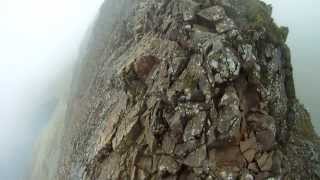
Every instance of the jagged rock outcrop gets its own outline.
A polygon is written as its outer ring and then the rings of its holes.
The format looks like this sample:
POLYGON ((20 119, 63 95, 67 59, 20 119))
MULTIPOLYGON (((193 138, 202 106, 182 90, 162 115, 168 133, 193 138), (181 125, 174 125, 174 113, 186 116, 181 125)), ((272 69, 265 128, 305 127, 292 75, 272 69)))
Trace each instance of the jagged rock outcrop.
POLYGON ((112 180, 125 179, 139 180, 148 179, 227 179, 255 180, 264 179, 320 179, 320 148, 319 139, 313 130, 309 114, 296 98, 290 59, 290 51, 285 43, 288 32, 287 28, 276 26, 271 17, 271 7, 257 0, 108 0, 102 7, 89 43, 74 81, 60 147, 59 169, 56 173, 56 179, 62 180, 77 179, 91 180, 108 179, 112 180))

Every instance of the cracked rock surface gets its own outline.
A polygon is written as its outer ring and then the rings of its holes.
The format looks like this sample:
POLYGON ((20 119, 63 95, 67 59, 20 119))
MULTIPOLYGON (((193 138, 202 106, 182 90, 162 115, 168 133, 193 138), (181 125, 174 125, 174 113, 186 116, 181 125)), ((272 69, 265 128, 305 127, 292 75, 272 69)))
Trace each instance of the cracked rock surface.
POLYGON ((287 29, 278 27, 272 20, 270 7, 258 0, 107 0, 102 6, 91 35, 76 72, 63 131, 60 135, 63 140, 59 146, 60 153, 54 180, 156 180, 160 179, 175 180, 233 180, 276 179, 291 180, 320 179, 320 140, 313 130, 309 114, 296 98, 290 59, 290 51, 285 42, 287 35, 287 29))

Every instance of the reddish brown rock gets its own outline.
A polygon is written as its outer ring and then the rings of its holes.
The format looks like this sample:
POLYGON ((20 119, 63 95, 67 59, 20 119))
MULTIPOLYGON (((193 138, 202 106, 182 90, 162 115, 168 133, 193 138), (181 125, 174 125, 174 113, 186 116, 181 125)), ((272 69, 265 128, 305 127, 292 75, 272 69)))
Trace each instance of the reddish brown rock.
POLYGON ((134 70, 138 77, 139 78, 143 80, 145 80, 153 69, 154 69, 154 67, 160 63, 160 60, 153 56, 150 55, 146 56, 142 56, 136 59, 136 61, 134 63, 134 70))
POLYGON ((93 28, 90 42, 84 45, 85 49, 76 71, 68 103, 64 121, 58 123, 63 125, 59 134, 49 131, 47 135, 56 135, 51 139, 60 139, 48 146, 48 141, 44 141, 40 152, 47 149, 51 150, 35 158, 41 160, 33 167, 44 174, 39 177, 37 173, 30 179, 61 180, 75 179, 88 180, 140 180, 147 179, 154 180, 249 179, 254 175, 256 180, 274 177, 282 177, 286 179, 318 179, 320 175, 319 155, 320 147, 310 135, 314 134, 309 115, 295 98, 289 50, 281 40, 282 32, 271 18, 269 6, 258 0, 106 0, 93 28), (282 157, 275 158, 278 151, 282 157), (56 153, 55 160, 49 157, 56 153))
POLYGON ((247 119, 247 121, 251 129, 255 131, 256 139, 263 151, 270 151, 274 146, 276 142, 276 134, 275 121, 273 117, 260 113, 252 113, 247 119))
POLYGON ((217 149, 216 152, 216 157, 215 155, 217 166, 220 167, 226 166, 229 167, 235 167, 242 168, 246 166, 246 161, 243 157, 238 146, 228 146, 230 147, 225 147, 221 149, 217 149))

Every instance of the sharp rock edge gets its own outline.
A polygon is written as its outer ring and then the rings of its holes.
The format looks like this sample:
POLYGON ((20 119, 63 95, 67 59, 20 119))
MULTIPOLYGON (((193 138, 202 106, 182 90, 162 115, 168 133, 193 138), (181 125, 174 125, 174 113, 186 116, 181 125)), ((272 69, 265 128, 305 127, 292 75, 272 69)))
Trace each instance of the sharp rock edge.
MULTIPOLYGON (((103 4, 80 64, 75 74, 66 116, 58 136, 61 140, 51 146, 52 150, 57 149, 59 156, 54 162, 54 172, 49 172, 52 179, 66 180, 81 179, 85 180, 126 179, 138 180, 157 179, 206 179, 239 179, 243 180, 260 179, 320 179, 319 140, 313 129, 309 114, 296 98, 290 59, 290 51, 285 43, 288 32, 288 28, 276 26, 271 17, 272 7, 257 0, 109 0, 103 4)), ((37 173, 47 173, 41 170, 37 173)))

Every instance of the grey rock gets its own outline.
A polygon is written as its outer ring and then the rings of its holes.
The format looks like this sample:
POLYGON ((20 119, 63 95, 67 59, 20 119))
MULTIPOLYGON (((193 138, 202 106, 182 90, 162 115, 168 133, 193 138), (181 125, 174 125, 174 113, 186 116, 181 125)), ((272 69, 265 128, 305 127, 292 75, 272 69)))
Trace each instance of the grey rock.
POLYGON ((218 83, 223 83, 223 82, 232 80, 238 76, 240 72, 240 63, 236 55, 228 48, 225 49, 221 51, 217 52, 213 51, 209 53, 207 58, 212 69, 216 72, 215 77, 215 81, 218 83))
POLYGON ((206 117, 207 119, 206 112, 199 112, 198 114, 191 118, 188 122, 184 131, 184 133, 183 138, 185 142, 196 139, 199 139, 201 136, 203 131, 204 125, 206 122, 206 117))
POLYGON ((216 127, 212 126, 213 127, 210 127, 207 133, 207 145, 209 149, 210 149, 216 146, 217 142, 217 138, 215 133, 216 127))
POLYGON ((169 154, 175 153, 174 152, 174 150, 176 146, 181 138, 181 135, 176 132, 167 132, 163 137, 162 144, 162 148, 164 152, 164 153, 169 154))
POLYGON ((237 28, 233 20, 229 18, 225 18, 227 19, 224 19, 220 22, 216 24, 216 31, 219 33, 224 33, 226 32, 237 28))
POLYGON ((272 162, 273 157, 272 159, 273 154, 264 153, 257 161, 258 165, 262 171, 270 171, 272 167, 272 163, 273 161, 272 162))
POLYGON ((257 113, 250 115, 247 120, 256 133, 256 137, 257 141, 261 146, 261 147, 264 151, 268 151, 275 145, 276 137, 276 129, 275 120, 270 116, 258 113, 257 113))
POLYGON ((221 37, 216 34, 211 32, 206 32, 201 30, 197 30, 197 28, 194 33, 193 31, 192 41, 193 47, 202 51, 203 52, 208 52, 208 50, 211 50, 215 52, 221 49, 222 49, 223 45, 221 41, 221 37))
POLYGON ((169 126, 172 131, 177 134, 183 134, 184 129, 186 122, 187 121, 185 115, 186 117, 185 112, 176 112, 170 119, 168 122, 169 122, 169 126))
POLYGON ((199 140, 191 140, 189 141, 181 144, 177 144, 175 148, 175 155, 178 157, 183 158, 187 156, 188 154, 196 149, 200 146, 200 144, 199 140))
POLYGON ((222 138, 226 138, 226 140, 230 141, 234 139, 239 137, 240 131, 241 114, 239 108, 239 99, 237 95, 236 90, 232 87, 228 87, 230 88, 227 88, 225 93, 222 97, 220 101, 219 106, 221 107, 219 113, 217 130, 221 133, 222 137, 222 138))
POLYGON ((273 56, 274 47, 273 44, 268 44, 265 49, 265 56, 268 58, 272 58, 273 56))
POLYGON ((129 113, 128 119, 129 117, 130 121, 122 121, 118 128, 116 133, 112 141, 112 146, 114 150, 118 151, 122 151, 127 147, 131 145, 138 136, 142 129, 138 117, 136 113, 139 113, 135 110, 134 109, 130 115, 129 113))
POLYGON ((168 156, 163 156, 160 158, 159 167, 159 173, 160 173, 162 177, 168 174, 173 174, 173 175, 177 173, 179 171, 180 167, 180 165, 172 158, 168 156))
POLYGON ((193 167, 201 167, 204 161, 207 157, 207 155, 206 146, 201 146, 201 147, 197 149, 193 152, 192 152, 184 159, 183 163, 188 166, 193 167))
POLYGON ((320 151, 319 138, 314 131, 309 114, 298 101, 294 91, 294 86, 290 61, 290 52, 284 41, 287 35, 285 29, 279 29, 270 16, 270 6, 258 0, 164 0, 108 0, 103 3, 92 30, 80 56, 67 105, 66 118, 51 126, 55 129, 60 129, 59 133, 45 132, 45 138, 39 144, 30 179, 76 179, 87 180, 148 179, 152 180, 165 179, 175 180, 214 179, 252 179, 253 174, 255 180, 277 177, 284 179, 315 179, 319 178, 320 151), (256 17, 263 22, 256 26, 256 17), (58 140, 52 143, 47 137, 58 140), (49 158, 54 154, 55 159, 49 158))
POLYGON ((200 17, 208 21, 213 23, 226 18, 226 14, 224 8, 223 8, 220 6, 213 6, 202 10, 198 13, 199 17, 200 17))
POLYGON ((254 50, 252 46, 253 45, 248 44, 244 44, 246 45, 243 45, 239 47, 239 51, 241 52, 241 56, 244 61, 247 62, 253 61, 254 63, 256 60, 256 58, 253 51, 254 50))
POLYGON ((251 174, 249 173, 251 172, 245 171, 241 173, 243 174, 240 176, 240 180, 254 180, 254 176, 251 174))
POLYGON ((241 141, 240 144, 240 149, 243 154, 243 155, 245 158, 249 163, 253 161, 258 150, 256 139, 254 136, 244 141, 241 141))
POLYGON ((194 20, 195 16, 198 10, 199 12, 200 8, 200 5, 202 5, 192 0, 186 0, 182 5, 183 9, 184 7, 183 13, 183 17, 184 21, 190 21, 194 20))
POLYGON ((237 174, 233 173, 235 172, 229 171, 221 171, 219 174, 221 179, 224 180, 236 180, 237 178, 237 174))

